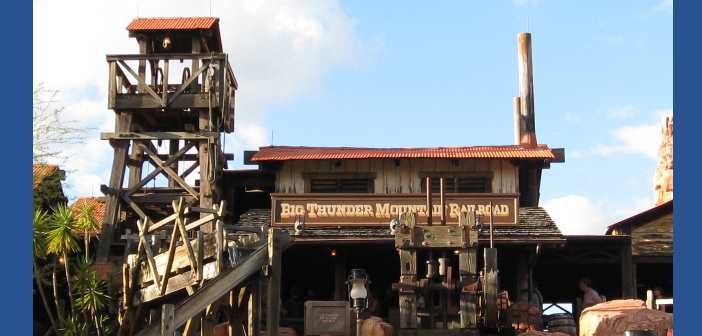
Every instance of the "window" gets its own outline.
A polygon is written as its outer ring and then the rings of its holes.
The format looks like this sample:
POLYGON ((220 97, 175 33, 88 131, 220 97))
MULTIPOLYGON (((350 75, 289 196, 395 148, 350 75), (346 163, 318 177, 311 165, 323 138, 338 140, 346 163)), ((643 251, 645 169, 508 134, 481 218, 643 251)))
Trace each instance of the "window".
POLYGON ((303 177, 306 183, 306 191, 310 193, 374 193, 374 187, 375 173, 304 173, 303 177))
POLYGON ((420 174, 421 184, 421 191, 426 193, 426 178, 431 176, 431 185, 432 193, 440 193, 440 178, 444 177, 445 189, 445 193, 490 193, 492 184, 492 172, 487 172, 483 173, 430 173, 420 174))

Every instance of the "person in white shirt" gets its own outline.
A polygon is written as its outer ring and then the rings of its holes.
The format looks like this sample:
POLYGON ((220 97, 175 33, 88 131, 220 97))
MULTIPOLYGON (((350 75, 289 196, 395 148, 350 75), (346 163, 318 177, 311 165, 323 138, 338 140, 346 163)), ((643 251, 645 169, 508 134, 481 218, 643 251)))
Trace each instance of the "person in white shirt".
POLYGON ((582 304, 583 308, 586 308, 592 306, 601 302, 600 296, 595 290, 591 288, 591 280, 588 278, 582 278, 579 283, 579 287, 584 293, 582 304))

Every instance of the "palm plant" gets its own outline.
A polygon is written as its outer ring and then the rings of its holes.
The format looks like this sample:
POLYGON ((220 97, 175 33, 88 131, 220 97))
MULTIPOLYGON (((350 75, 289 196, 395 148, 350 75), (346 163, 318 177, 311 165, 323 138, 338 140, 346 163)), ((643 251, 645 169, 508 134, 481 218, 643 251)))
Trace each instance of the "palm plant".
POLYGON ((63 320, 64 327, 60 329, 63 331, 62 336, 87 336, 87 323, 81 322, 78 317, 79 316, 72 315, 63 320))
POLYGON ((47 242, 46 249, 47 253, 52 253, 63 258, 65 268, 65 272, 72 315, 74 318, 76 313, 68 261, 68 254, 79 250, 78 237, 75 233, 77 222, 75 214, 71 208, 65 204, 60 204, 52 209, 53 211, 49 223, 49 230, 46 236, 47 242))
POLYGON ((97 231, 101 228, 98 221, 93 217, 93 213, 95 212, 96 204, 89 205, 85 200, 83 203, 78 205, 77 210, 77 223, 79 230, 84 231, 85 255, 87 259, 89 256, 89 246, 92 233, 97 231))
POLYGON ((33 263, 34 277, 43 303, 53 328, 56 334, 59 335, 59 329, 51 311, 50 306, 46 297, 41 280, 42 276, 40 275, 39 268, 37 264, 37 259, 44 257, 45 245, 45 234, 49 218, 48 214, 44 211, 35 211, 33 215, 33 263))
MULTIPOLYGON (((91 270, 92 262, 91 258, 79 258, 76 262, 74 266, 76 276, 74 285, 76 292, 81 294, 76 303, 83 313, 89 312, 94 323, 98 336, 102 336, 103 327, 101 319, 98 312, 107 305, 107 300, 109 300, 109 296, 105 294, 106 288, 106 283, 98 278, 94 270, 91 270)), ((86 322, 89 320, 85 318, 86 322)))

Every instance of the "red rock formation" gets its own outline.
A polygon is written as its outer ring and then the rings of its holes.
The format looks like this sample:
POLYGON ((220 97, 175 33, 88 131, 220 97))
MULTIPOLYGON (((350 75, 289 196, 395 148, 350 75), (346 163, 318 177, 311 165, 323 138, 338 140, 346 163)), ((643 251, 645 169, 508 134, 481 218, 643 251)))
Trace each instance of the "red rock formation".
POLYGON ((589 307, 583 310, 579 321, 579 336, 605 336, 620 335, 623 331, 638 330, 655 330, 657 336, 662 336, 666 335, 667 329, 673 326, 673 314, 654 310, 647 309, 643 301, 639 300, 613 300, 589 307))
POLYGON ((372 316, 364 321, 362 327, 362 336, 394 336, 394 328, 389 324, 385 322, 379 317, 372 316))
POLYGON ((654 177, 654 185, 655 205, 657 206, 673 199, 673 116, 665 118, 661 131, 662 139, 662 143, 659 149, 659 164, 654 177))

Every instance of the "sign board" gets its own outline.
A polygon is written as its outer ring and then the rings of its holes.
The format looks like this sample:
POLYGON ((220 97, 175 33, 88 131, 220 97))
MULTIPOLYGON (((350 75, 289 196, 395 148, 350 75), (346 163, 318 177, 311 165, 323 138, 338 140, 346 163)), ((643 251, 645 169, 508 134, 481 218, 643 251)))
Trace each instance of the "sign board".
MULTIPOLYGON (((425 224, 428 213, 425 194, 272 194, 272 226, 293 226, 296 220, 303 220, 306 226, 387 226, 392 218, 398 218, 401 212, 416 212, 418 216, 417 225, 425 224)), ((492 223, 496 226, 516 226, 518 222, 518 194, 450 194, 445 197, 446 224, 457 225, 459 216, 462 211, 476 211, 477 215, 481 217, 487 226, 492 216, 492 223)), ((438 223, 441 217, 441 202, 438 197, 432 199, 432 223, 438 223)))
POLYGON ((305 301, 305 335, 350 335, 351 312, 349 302, 347 301, 305 301))

